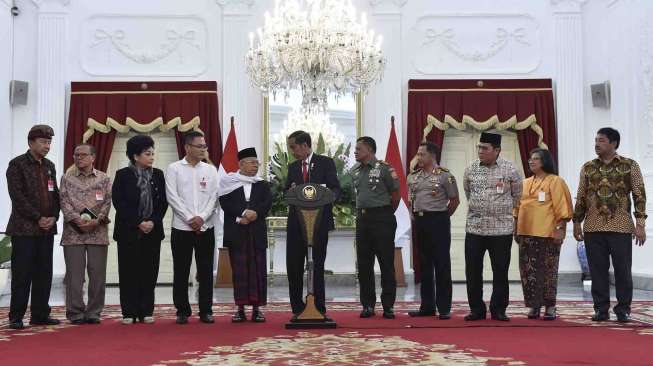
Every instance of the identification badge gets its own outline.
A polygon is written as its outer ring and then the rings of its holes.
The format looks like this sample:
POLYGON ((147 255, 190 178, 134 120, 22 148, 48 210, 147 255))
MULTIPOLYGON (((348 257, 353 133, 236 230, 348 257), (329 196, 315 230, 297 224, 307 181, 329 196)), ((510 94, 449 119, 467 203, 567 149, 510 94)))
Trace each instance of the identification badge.
POLYGON ((503 194, 504 192, 504 185, 503 181, 499 181, 496 185, 496 192, 499 194, 503 194))
POLYGON ((102 191, 101 190, 97 190, 95 194, 95 197, 96 201, 103 201, 104 199, 104 195, 102 191))
POLYGON ((204 177, 200 183, 200 186, 201 190, 206 190, 207 184, 207 183, 204 179, 204 177))
POLYGON ((54 180, 51 178, 49 178, 48 181, 48 191, 50 192, 54 192, 55 188, 54 180))
POLYGON ((538 194, 538 201, 541 202, 545 202, 545 199, 546 195, 544 191, 540 191, 538 194))

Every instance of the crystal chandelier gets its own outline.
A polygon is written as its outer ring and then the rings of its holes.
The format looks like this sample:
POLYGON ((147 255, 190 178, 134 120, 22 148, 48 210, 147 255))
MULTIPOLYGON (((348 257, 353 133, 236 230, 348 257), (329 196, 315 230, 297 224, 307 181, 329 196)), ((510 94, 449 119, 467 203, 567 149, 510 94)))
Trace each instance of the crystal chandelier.
POLYGON ((286 97, 291 89, 299 89, 302 93, 302 107, 307 111, 327 111, 327 96, 334 93, 336 98, 351 93, 364 92, 373 84, 381 79, 385 61, 380 48, 382 37, 374 35, 374 31, 368 29, 365 14, 362 15, 360 24, 356 20, 355 10, 350 0, 276 0, 273 17, 266 13, 264 27, 257 30, 257 38, 255 43, 254 35, 250 33, 250 46, 246 58, 246 69, 253 84, 260 88, 264 94, 283 92, 286 97))
POLYGON ((344 135, 338 131, 336 124, 331 122, 329 114, 316 111, 307 111, 301 108, 294 108, 288 114, 287 119, 283 121, 283 127, 279 133, 274 135, 274 141, 281 147, 282 151, 287 151, 286 143, 288 135, 297 130, 303 130, 310 134, 314 146, 317 146, 320 134, 324 142, 325 149, 325 153, 331 154, 335 153, 340 145, 344 143, 344 135))

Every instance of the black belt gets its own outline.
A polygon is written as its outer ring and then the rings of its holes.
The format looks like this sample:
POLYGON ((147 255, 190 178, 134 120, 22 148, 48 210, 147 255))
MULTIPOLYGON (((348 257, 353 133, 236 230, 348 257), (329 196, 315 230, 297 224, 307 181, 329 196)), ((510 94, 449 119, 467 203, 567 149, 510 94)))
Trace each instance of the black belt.
POLYGON ((414 211, 414 216, 422 217, 427 216, 437 216, 447 214, 448 216, 448 211, 416 211, 415 213, 414 211))
POLYGON ((392 207, 388 205, 388 206, 375 207, 369 208, 362 208, 358 209, 358 213, 363 215, 387 211, 388 210, 392 210, 392 207))

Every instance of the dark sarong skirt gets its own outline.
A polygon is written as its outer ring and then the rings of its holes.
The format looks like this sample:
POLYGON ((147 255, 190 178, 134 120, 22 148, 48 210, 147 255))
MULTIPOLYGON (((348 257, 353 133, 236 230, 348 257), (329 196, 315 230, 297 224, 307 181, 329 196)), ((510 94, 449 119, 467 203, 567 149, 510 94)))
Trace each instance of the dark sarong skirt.
POLYGON ((239 242, 231 245, 229 251, 233 277, 234 299, 236 305, 242 305, 265 306, 267 299, 267 278, 266 255, 266 248, 256 248, 254 234, 249 230, 243 230, 239 242))

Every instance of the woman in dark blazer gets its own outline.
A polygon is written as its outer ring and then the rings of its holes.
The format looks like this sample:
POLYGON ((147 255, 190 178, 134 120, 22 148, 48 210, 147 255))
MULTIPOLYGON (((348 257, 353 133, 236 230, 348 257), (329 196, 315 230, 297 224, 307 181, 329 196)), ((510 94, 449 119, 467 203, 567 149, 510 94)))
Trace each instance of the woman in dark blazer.
POLYGON ((154 297, 159 268, 161 242, 164 237, 163 225, 162 221, 168 207, 166 197, 164 175, 162 171, 152 167, 154 159, 154 141, 148 135, 137 135, 127 140, 127 155, 130 161, 129 166, 117 171, 112 189, 112 199, 116 212, 113 237, 118 243, 118 255, 120 300, 123 318, 122 324, 131 324, 139 320, 145 323, 153 323, 154 297))

